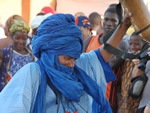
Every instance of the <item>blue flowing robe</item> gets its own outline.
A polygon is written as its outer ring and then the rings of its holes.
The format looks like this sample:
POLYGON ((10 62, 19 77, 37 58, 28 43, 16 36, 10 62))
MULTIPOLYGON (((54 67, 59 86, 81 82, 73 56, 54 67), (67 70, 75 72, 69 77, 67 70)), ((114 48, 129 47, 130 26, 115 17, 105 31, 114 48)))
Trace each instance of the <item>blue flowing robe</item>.
MULTIPOLYGON (((38 90, 40 83, 40 74, 41 74, 39 66, 37 63, 29 63, 19 70, 14 76, 11 80, 6 86, 0 94, 0 113, 33 113, 34 106, 38 90)), ((80 58, 76 60, 76 65, 84 70, 92 79, 96 81, 101 88, 103 92, 102 96, 103 95, 105 95, 106 85, 107 81, 111 81, 115 79, 114 75, 109 66, 103 59, 98 50, 94 51, 92 51, 88 53, 85 53, 81 54, 80 58)), ((51 89, 47 84, 45 100, 46 98, 46 103, 44 103, 44 107, 46 108, 46 113, 57 113, 58 109, 58 113, 62 113, 64 112, 63 107, 64 106, 66 110, 68 106, 70 110, 75 108, 71 105, 67 105, 65 100, 62 95, 62 97, 61 101, 59 105, 56 103, 56 96, 52 89, 51 89)), ((78 113, 84 113, 88 110, 88 113, 93 113, 91 112, 92 108, 92 99, 85 91, 84 94, 80 97, 80 102, 76 103, 77 102, 72 102, 75 107, 78 111, 78 113)))

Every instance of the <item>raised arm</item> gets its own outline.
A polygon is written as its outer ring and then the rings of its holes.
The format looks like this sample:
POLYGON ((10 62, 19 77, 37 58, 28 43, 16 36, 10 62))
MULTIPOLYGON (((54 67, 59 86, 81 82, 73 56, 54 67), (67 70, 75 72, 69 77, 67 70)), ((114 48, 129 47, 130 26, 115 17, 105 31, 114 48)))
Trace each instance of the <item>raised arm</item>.
MULTIPOLYGON (((127 30, 130 26, 131 24, 131 17, 130 19, 131 15, 132 14, 127 14, 129 15, 126 15, 122 21, 113 34, 107 42, 109 44, 114 47, 117 47, 118 46, 120 41, 121 41, 127 30)), ((108 62, 111 57, 112 54, 103 49, 104 47, 104 45, 102 45, 99 49, 101 54, 106 62, 108 62)))

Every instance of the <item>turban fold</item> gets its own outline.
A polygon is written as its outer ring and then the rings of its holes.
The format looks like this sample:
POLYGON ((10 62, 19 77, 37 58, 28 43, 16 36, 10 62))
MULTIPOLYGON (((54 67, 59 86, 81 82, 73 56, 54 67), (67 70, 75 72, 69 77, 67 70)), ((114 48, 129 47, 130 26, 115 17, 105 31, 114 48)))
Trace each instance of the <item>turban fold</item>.
POLYGON ((45 52, 46 51, 53 54, 58 55, 65 55, 70 56, 74 58, 78 58, 80 55, 82 51, 82 34, 80 29, 75 25, 75 21, 74 17, 70 14, 55 14, 46 18, 41 24, 38 28, 37 32, 34 37, 32 42, 32 46, 33 54, 39 59, 43 51, 45 52))

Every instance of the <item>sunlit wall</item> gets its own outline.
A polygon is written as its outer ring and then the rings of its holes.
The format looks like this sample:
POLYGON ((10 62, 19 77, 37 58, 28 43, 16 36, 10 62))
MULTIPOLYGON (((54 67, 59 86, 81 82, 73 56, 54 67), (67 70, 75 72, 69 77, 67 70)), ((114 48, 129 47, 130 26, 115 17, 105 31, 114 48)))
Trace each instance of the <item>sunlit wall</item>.
MULTIPOLYGON (((82 11, 88 16, 89 13, 93 11, 96 11, 100 13, 101 14, 103 14, 104 10, 106 9, 109 4, 115 2, 116 4, 118 0, 57 0, 58 2, 57 11, 59 12, 66 13, 70 13, 74 14, 75 12, 82 11)), ((4 24, 7 18, 14 14, 23 15, 21 14, 22 12, 22 0, 0 0, 0 23, 4 24)), ((34 17, 41 9, 42 7, 50 5, 50 2, 53 0, 29 0, 31 1, 30 6, 31 4, 30 11, 30 18, 29 23, 30 25, 31 21, 34 17)), ((150 0, 144 0, 144 1, 149 9, 150 11, 150 0)))
MULTIPOLYGON (((0 0, 0 23, 4 24, 8 17, 9 17, 14 14, 23 15, 21 14, 22 12, 22 3, 21 5, 22 0, 0 0)), ((30 20, 29 25, 30 23, 33 18, 42 8, 42 7, 47 6, 48 6, 51 0, 31 0, 31 6, 30 10, 31 8, 30 15, 30 20)))
MULTIPOLYGON (((30 14, 31 20, 35 17, 37 13, 39 13, 41 9, 45 6, 49 6, 50 5, 50 1, 52 0, 31 0, 31 10, 30 14)), ((30 22, 31 22, 31 21, 30 20, 30 22)))
POLYGON ((12 15, 14 14, 18 14, 21 15, 21 0, 0 0, 0 23, 4 24, 7 18, 12 15))

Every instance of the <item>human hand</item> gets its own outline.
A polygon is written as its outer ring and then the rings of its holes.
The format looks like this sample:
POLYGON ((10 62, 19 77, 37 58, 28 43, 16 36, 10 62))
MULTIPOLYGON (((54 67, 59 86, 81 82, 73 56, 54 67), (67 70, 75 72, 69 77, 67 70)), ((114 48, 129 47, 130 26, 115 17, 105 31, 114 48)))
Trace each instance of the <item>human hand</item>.
POLYGON ((138 64, 140 64, 140 60, 138 59, 133 59, 132 61, 136 67, 138 64))
POLYGON ((125 27, 129 28, 131 25, 131 18, 132 14, 131 13, 127 13, 124 17, 122 21, 122 23, 125 27))
POLYGON ((150 106, 148 105, 147 105, 144 110, 144 113, 150 113, 150 106))
POLYGON ((133 59, 132 61, 134 64, 135 65, 133 69, 131 74, 132 78, 134 78, 138 76, 143 75, 145 73, 140 69, 138 67, 139 63, 140 65, 140 60, 138 59, 133 59))

